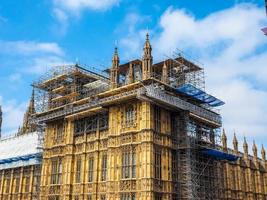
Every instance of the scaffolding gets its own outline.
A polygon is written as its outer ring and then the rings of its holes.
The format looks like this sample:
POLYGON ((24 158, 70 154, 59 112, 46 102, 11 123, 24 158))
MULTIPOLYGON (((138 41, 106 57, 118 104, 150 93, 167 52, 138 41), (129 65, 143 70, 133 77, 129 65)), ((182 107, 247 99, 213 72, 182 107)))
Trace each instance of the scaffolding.
POLYGON ((177 151, 178 169, 178 177, 179 185, 177 194, 179 197, 179 199, 198 199, 209 200, 218 199, 219 192, 220 177, 217 172, 217 162, 214 158, 206 156, 200 153, 202 148, 214 148, 219 143, 220 139, 218 132, 218 129, 210 127, 202 123, 197 122, 193 119, 185 112, 181 112, 176 115, 176 120, 178 125, 175 130, 177 131, 178 138, 177 139, 178 147, 177 151))
POLYGON ((82 99, 83 99, 104 91, 109 88, 109 81, 106 75, 94 72, 86 69, 77 64, 75 65, 67 65, 57 66, 48 71, 48 72, 39 78, 33 85, 35 92, 35 108, 38 113, 44 112, 58 108, 82 99))
MULTIPOLYGON (((220 141, 220 128, 222 124, 220 114, 211 107, 221 106, 223 102, 205 92, 205 86, 204 71, 200 64, 190 61, 180 52, 175 52, 173 57, 169 57, 163 61, 152 65, 153 71, 149 80, 142 80, 141 68, 142 64, 142 60, 135 60, 122 65, 118 68, 119 80, 118 88, 110 89, 110 82, 107 76, 85 69, 78 65, 61 66, 55 70, 52 70, 43 77, 33 84, 37 95, 35 102, 37 113, 31 120, 40 125, 52 120, 71 118, 74 122, 74 137, 89 132, 94 132, 98 129, 108 130, 108 114, 106 108, 111 105, 118 104, 127 100, 134 99, 138 99, 142 101, 148 101, 170 110, 175 116, 174 122, 175 126, 173 133, 178 148, 174 150, 176 157, 177 163, 177 180, 175 194, 178 199, 219 199, 220 178, 218 167, 218 160, 211 156, 202 152, 210 150, 219 151, 220 141), (190 91, 186 90, 180 89, 188 84, 191 88, 190 91), (163 67, 167 68, 164 73, 163 67)), ((225 154, 223 158, 227 159, 225 154)))

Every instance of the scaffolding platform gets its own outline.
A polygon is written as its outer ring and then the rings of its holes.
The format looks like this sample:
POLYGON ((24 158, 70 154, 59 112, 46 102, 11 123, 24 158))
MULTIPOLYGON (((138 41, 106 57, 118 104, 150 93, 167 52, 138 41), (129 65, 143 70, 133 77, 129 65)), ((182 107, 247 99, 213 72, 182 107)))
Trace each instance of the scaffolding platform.
POLYGON ((210 106, 215 107, 224 105, 225 103, 219 99, 211 95, 206 93, 206 92, 202 90, 197 88, 194 86, 190 84, 185 84, 181 86, 177 88, 176 87, 176 91, 182 93, 199 101, 202 103, 207 104, 210 106))
POLYGON ((235 161, 236 161, 240 158, 238 156, 228 153, 215 149, 205 148, 203 148, 199 151, 203 154, 213 158, 217 160, 235 161))

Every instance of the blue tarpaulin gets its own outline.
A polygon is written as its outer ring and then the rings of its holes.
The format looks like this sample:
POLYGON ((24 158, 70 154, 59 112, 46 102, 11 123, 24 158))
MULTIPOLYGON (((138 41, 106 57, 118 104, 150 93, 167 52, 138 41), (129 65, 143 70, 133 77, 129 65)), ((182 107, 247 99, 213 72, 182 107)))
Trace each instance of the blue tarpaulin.
POLYGON ((239 157, 232 154, 227 153, 219 150, 213 149, 211 149, 205 148, 201 150, 201 154, 202 153, 211 157, 215 158, 217 160, 221 160, 236 161, 239 157))
POLYGON ((175 89, 177 90, 177 91, 187 95, 196 99, 200 101, 213 107, 215 107, 220 106, 225 104, 224 102, 213 96, 208 94, 204 91, 200 89, 199 89, 194 86, 190 84, 185 84, 175 89))
POLYGON ((26 161, 32 159, 39 159, 41 158, 41 154, 39 153, 35 153, 37 154, 33 154, 22 156, 11 158, 4 159, 0 160, 0 164, 10 163, 20 161, 26 161))

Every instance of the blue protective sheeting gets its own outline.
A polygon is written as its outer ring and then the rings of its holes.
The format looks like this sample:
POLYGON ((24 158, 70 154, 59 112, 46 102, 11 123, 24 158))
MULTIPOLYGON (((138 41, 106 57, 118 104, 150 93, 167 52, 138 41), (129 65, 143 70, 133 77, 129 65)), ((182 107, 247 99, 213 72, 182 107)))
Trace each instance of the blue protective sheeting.
POLYGON ((41 155, 40 153, 35 153, 37 154, 33 154, 17 157, 13 158, 9 158, 0 160, 0 164, 4 164, 9 163, 20 161, 27 161, 31 159, 40 159, 41 155))
POLYGON ((226 153, 222 151, 214 149, 209 149, 205 148, 207 149, 203 149, 200 151, 204 154, 214 158, 217 160, 221 160, 236 161, 239 157, 232 154, 226 153))
POLYGON ((215 107, 220 106, 225 104, 224 102, 211 95, 208 94, 202 90, 199 89, 190 84, 184 84, 184 85, 177 88, 176 89, 177 91, 187 95, 196 99, 200 101, 213 107, 215 107))

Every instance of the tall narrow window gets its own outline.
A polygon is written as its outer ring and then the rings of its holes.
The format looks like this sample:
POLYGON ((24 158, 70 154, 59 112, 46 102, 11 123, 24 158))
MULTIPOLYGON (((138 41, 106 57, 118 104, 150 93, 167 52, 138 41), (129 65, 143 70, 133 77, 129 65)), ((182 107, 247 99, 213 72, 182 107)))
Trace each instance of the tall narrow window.
POLYGON ((134 149, 132 152, 132 178, 135 178, 136 176, 136 153, 134 149))
POLYGON ((102 200, 106 200, 106 196, 105 195, 101 195, 100 198, 102 200))
POLYGON ((162 194, 158 193, 156 193, 155 196, 155 200, 162 200, 162 194))
POLYGON ((155 177, 157 179, 161 179, 161 152, 158 150, 156 150, 154 156, 154 161, 155 177))
POLYGON ((20 182, 20 169, 19 171, 18 169, 14 171, 14 187, 13 185, 14 189, 14 191, 13 189, 14 193, 18 193, 19 192, 20 182))
POLYGON ((161 130, 161 112, 160 107, 156 106, 154 108, 154 127, 156 132, 160 132, 161 130))
POLYGON ((87 195, 87 200, 92 200, 92 195, 87 195))
POLYGON ((30 170, 28 167, 25 171, 24 169, 23 176, 23 181, 24 189, 23 187, 24 192, 29 192, 30 188, 30 170))
POLYGON ((177 122, 177 118, 175 114, 173 112, 171 115, 171 135, 172 135, 174 140, 177 140, 179 131, 178 123, 177 122))
POLYGON ((177 151, 173 150, 172 153, 172 180, 174 181, 178 181, 178 160, 177 158, 178 154, 177 156, 177 151))
POLYGON ((88 163, 88 182, 93 182, 93 172, 94 168, 93 170, 94 166, 94 158, 92 157, 90 157, 88 163))
POLYGON ((101 177, 101 181, 106 181, 107 177, 107 156, 105 153, 102 157, 102 162, 101 177))
POLYGON ((61 142, 63 138, 64 130, 64 125, 62 121, 61 123, 57 124, 56 134, 55 139, 56 142, 61 142))
POLYGON ((135 121, 135 113, 134 106, 132 105, 130 105, 126 107, 125 114, 125 126, 128 127, 133 126, 135 121))
POLYGON ((84 133, 85 125, 85 120, 83 119, 79 119, 75 121, 74 124, 74 134, 76 135, 83 134, 84 133))
POLYGON ((9 193, 10 183, 10 176, 8 177, 6 177, 4 187, 5 185, 5 193, 9 193))
POLYGON ((81 165, 82 161, 81 163, 81 158, 77 158, 76 165, 76 183, 80 183, 81 181, 81 165))
POLYGON ((55 159, 57 160, 52 160, 52 164, 51 179, 51 184, 61 184, 62 174, 62 164, 61 159, 55 159))
POLYGON ((56 195, 54 196, 49 196, 48 199, 51 200, 60 200, 60 196, 56 195))
POLYGON ((122 193, 120 199, 123 200, 135 200, 136 198, 135 197, 135 193, 122 193))
POLYGON ((124 150, 122 154, 122 177, 123 179, 134 178, 136 177, 136 154, 134 150, 124 150))
POLYGON ((108 129, 108 113, 103 113, 105 114, 101 114, 98 116, 99 124, 99 129, 102 130, 108 129))

